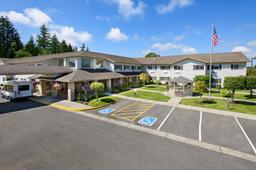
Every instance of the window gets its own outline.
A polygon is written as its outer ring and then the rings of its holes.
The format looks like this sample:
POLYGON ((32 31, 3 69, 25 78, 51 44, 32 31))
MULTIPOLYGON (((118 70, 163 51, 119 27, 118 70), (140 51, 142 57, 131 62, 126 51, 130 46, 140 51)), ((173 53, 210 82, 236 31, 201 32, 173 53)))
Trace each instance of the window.
POLYGON ((221 84, 221 78, 214 78, 212 79, 213 83, 218 84, 216 83, 221 84))
POLYGON ((245 68, 244 67, 244 65, 235 64, 231 64, 231 70, 237 70, 245 68))
POLYGON ((174 70, 183 70, 183 66, 179 65, 174 65, 174 70))
POLYGON ((115 70, 122 70, 122 65, 115 65, 115 70))
POLYGON ((82 58, 81 61, 81 67, 84 68, 90 68, 91 66, 92 60, 89 58, 82 58))
POLYGON ((153 82, 154 81, 157 80, 157 77, 152 77, 153 82))
POLYGON ((170 66, 160 66, 160 69, 163 70, 170 70, 170 66))
POLYGON ((124 65, 124 70, 130 70, 131 69, 129 65, 124 65))
POLYGON ((160 77, 160 80, 163 81, 169 81, 170 78, 168 77, 160 77))
POLYGON ((102 59, 96 59, 96 68, 103 68, 103 64, 104 60, 102 59))
POLYGON ((204 66, 202 65, 194 65, 193 68, 193 70, 204 70, 204 66))
POLYGON ((136 67, 135 66, 131 66, 131 70, 136 70, 136 67))
POLYGON ((4 85, 4 91, 11 92, 13 92, 13 85, 4 85))
POLYGON ((137 70, 142 70, 142 66, 137 66, 137 70))
POLYGON ((18 87, 18 91, 28 91, 30 89, 29 86, 30 85, 19 85, 18 87))
MULTIPOLYGON (((222 66, 221 64, 217 65, 212 65, 212 70, 221 70, 222 66)), ((210 67, 209 68, 209 64, 207 67, 208 71, 210 67)))
POLYGON ((74 58, 69 58, 68 63, 69 63, 69 67, 76 67, 76 59, 74 58))
MULTIPOLYGON (((59 59, 58 62, 58 66, 64 66, 64 59, 59 59)), ((38 63, 38 65, 39 65, 39 64, 38 63)))
POLYGON ((148 70, 152 70, 153 68, 153 66, 147 66, 148 70))

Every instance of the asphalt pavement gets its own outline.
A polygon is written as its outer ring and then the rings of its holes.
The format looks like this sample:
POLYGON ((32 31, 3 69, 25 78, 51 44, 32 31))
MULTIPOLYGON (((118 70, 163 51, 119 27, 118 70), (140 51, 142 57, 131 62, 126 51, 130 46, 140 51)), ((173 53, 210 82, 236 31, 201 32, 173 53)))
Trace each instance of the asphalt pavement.
POLYGON ((44 169, 108 169, 169 169, 213 170, 220 169, 250 169, 255 170, 256 163, 226 155, 194 146, 181 143, 131 129, 115 125, 92 119, 79 115, 59 110, 46 106, 39 105, 36 103, 28 101, 6 105, 1 103, 0 112, 5 113, 0 115, 0 169, 27 169, 25 170, 44 169), (21 107, 21 110, 13 109, 13 107, 21 107))

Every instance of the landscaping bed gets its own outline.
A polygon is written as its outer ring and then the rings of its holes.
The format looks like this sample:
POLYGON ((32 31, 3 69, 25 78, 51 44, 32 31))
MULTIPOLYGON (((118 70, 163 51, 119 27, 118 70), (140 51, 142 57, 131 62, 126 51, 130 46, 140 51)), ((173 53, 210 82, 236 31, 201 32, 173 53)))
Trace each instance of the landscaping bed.
POLYGON ((96 107, 101 107, 111 104, 116 103, 120 98, 112 96, 105 96, 107 97, 102 97, 97 100, 97 99, 92 100, 89 102, 88 103, 89 106, 96 107))
POLYGON ((200 102, 198 98, 194 98, 196 99, 183 99, 181 102, 181 104, 193 106, 200 107, 208 108, 213 109, 230 111, 235 112, 237 112, 249 114, 256 115, 256 103, 245 102, 241 101, 234 101, 234 103, 230 103, 230 109, 227 108, 227 103, 225 99, 214 99, 206 100, 202 98, 201 100, 205 100, 205 102, 200 102))
MULTIPOLYGON (((238 99, 247 100, 256 101, 256 95, 253 95, 251 98, 249 94, 235 93, 234 99, 238 99)), ((215 91, 211 91, 211 96, 218 97, 223 97, 223 96, 222 92, 215 91)), ((204 96, 208 96, 208 93, 203 93, 204 96)), ((225 97, 228 98, 230 97, 225 97)))
POLYGON ((168 96, 166 96, 160 93, 156 92, 151 92, 147 91, 137 90, 136 95, 135 97, 134 95, 134 91, 132 90, 131 90, 124 92, 120 93, 120 95, 124 95, 125 96, 138 98, 152 100, 166 102, 171 98, 168 96))

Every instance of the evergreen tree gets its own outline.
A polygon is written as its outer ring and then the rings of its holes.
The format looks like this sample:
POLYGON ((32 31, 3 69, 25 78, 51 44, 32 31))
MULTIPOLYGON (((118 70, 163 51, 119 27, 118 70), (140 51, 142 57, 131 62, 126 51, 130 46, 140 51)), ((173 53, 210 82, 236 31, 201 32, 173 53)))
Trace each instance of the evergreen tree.
POLYGON ((61 53, 68 52, 68 46, 65 40, 62 40, 60 44, 60 51, 59 52, 61 53))
POLYGON ((49 51, 50 43, 50 33, 48 32, 48 28, 44 25, 43 24, 40 28, 40 35, 38 35, 37 40, 39 51, 40 49, 40 54, 49 54, 50 50, 49 51))
POLYGON ((81 49, 81 51, 85 51, 85 44, 83 42, 81 49))
POLYGON ((23 45, 20 39, 20 37, 17 31, 7 17, 0 16, 0 57, 7 58, 14 58, 15 56, 15 52, 16 52, 23 48, 23 45))
POLYGON ((68 51, 71 52, 73 51, 73 48, 71 44, 69 44, 68 47, 68 51))
POLYGON ((36 56, 39 55, 39 50, 34 41, 34 39, 32 35, 30 39, 25 46, 25 48, 26 52, 30 53, 32 56, 36 56))
POLYGON ((20 49, 19 51, 15 52, 16 56, 16 58, 30 57, 32 55, 24 49, 20 49))
POLYGON ((58 40, 57 36, 54 34, 51 39, 50 50, 51 54, 54 54, 59 53, 60 49, 60 42, 58 40))

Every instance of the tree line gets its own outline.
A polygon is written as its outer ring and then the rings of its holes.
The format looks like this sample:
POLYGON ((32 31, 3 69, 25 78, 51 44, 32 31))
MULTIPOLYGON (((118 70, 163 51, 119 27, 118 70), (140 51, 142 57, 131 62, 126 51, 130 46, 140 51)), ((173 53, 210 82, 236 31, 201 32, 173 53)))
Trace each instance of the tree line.
POLYGON ((40 27, 40 32, 35 39, 32 35, 28 42, 24 44, 22 42, 20 38, 20 36, 17 30, 9 19, 10 18, 1 16, 0 19, 0 58, 19 58, 31 56, 36 56, 40 55, 53 54, 67 52, 77 51, 77 48, 66 42, 65 40, 59 41, 56 35, 54 34, 51 36, 48 29, 45 24, 40 27))

